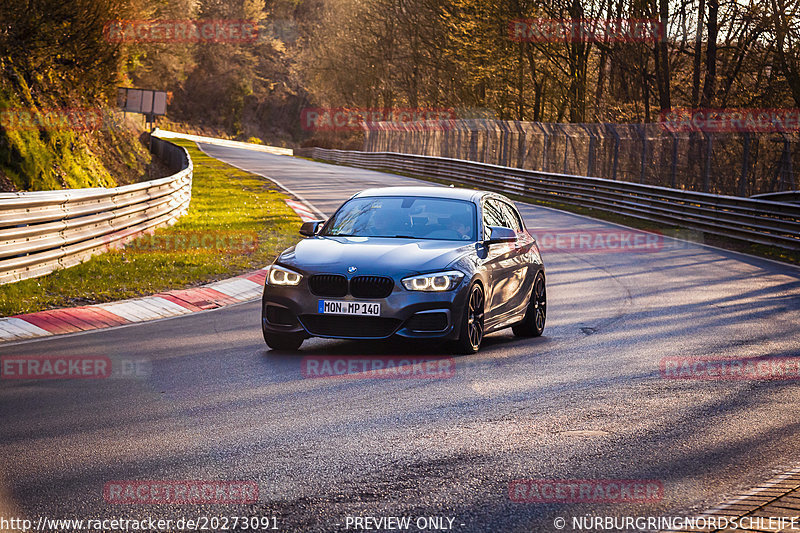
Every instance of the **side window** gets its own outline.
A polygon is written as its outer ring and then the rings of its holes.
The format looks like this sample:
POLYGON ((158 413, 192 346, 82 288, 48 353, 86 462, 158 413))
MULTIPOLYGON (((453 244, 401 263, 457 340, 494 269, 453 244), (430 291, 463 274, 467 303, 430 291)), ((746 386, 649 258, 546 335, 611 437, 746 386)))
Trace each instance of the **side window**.
POLYGON ((502 209, 506 222, 505 226, 510 228, 518 232, 522 230, 522 224, 520 219, 517 213, 515 208, 505 202, 498 202, 502 209))
POLYGON ((483 221, 485 234, 485 238, 489 238, 489 226, 504 226, 505 224, 504 216, 501 207, 495 199, 489 199, 484 202, 483 209, 483 221))

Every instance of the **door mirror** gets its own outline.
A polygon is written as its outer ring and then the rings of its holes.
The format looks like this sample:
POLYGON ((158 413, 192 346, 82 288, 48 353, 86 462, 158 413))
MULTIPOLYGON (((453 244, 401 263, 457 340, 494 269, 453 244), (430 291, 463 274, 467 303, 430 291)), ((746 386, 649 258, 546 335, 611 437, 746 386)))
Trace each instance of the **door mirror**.
POLYGON ((315 236, 318 231, 325 221, 321 220, 312 221, 304 222, 301 226, 299 233, 304 236, 315 236))
POLYGON ((488 245, 502 243, 511 243, 516 242, 517 238, 516 232, 510 228, 499 226, 489 226, 490 235, 488 239, 483 242, 488 245))

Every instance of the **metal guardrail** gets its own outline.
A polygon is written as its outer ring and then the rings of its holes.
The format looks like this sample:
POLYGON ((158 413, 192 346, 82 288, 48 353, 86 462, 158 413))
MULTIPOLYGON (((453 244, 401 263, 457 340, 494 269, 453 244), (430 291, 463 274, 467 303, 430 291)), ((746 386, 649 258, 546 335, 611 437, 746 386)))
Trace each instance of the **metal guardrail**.
POLYGON ((800 204, 800 190, 796 190, 792 191, 788 191, 768 193, 750 196, 751 198, 781 202, 800 204))
POLYGON ((152 137, 152 151, 176 173, 165 178, 108 189, 100 188, 10 193, 0 193, 0 284, 36 277, 83 262, 93 255, 117 246, 145 231, 172 224, 188 210, 191 197, 193 165, 186 150, 166 141, 152 137))
POLYGON ((295 154, 352 166, 409 173, 423 177, 445 180, 452 183, 534 199, 591 208, 612 213, 617 213, 652 222, 680 227, 749 242, 800 251, 800 205, 782 202, 727 196, 596 178, 541 172, 454 159, 387 152, 365 152, 334 150, 319 148, 296 149, 295 154))
POLYGON ((153 134, 163 138, 180 138, 196 142, 229 147, 245 149, 280 155, 293 155, 293 150, 290 148, 285 148, 259 144, 236 141, 181 133, 164 130, 156 129, 153 134))

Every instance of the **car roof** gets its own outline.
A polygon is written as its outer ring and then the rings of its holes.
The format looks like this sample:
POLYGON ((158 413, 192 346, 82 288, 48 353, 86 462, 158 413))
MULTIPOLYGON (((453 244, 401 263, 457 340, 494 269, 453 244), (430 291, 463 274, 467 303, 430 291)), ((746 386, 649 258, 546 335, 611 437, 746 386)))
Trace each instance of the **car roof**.
POLYGON ((384 187, 367 189, 356 194, 354 197, 398 196, 430 197, 439 198, 475 201, 484 195, 489 194, 488 192, 455 187, 433 186, 400 186, 396 187, 384 187))

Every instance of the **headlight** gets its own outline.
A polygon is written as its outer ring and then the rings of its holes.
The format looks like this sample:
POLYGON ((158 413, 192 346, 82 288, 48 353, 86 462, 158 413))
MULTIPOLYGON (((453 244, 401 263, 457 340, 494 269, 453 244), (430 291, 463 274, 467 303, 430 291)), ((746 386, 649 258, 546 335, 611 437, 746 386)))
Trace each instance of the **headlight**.
POLYGON ((302 278, 302 275, 286 268, 276 265, 270 265, 267 277, 267 282, 269 285, 284 286, 297 286, 302 278))
POLYGON ((401 282, 406 289, 414 291, 430 291, 428 292, 446 291, 456 287, 464 277, 464 273, 457 271, 448 271, 437 273, 427 274, 405 278, 401 282))

